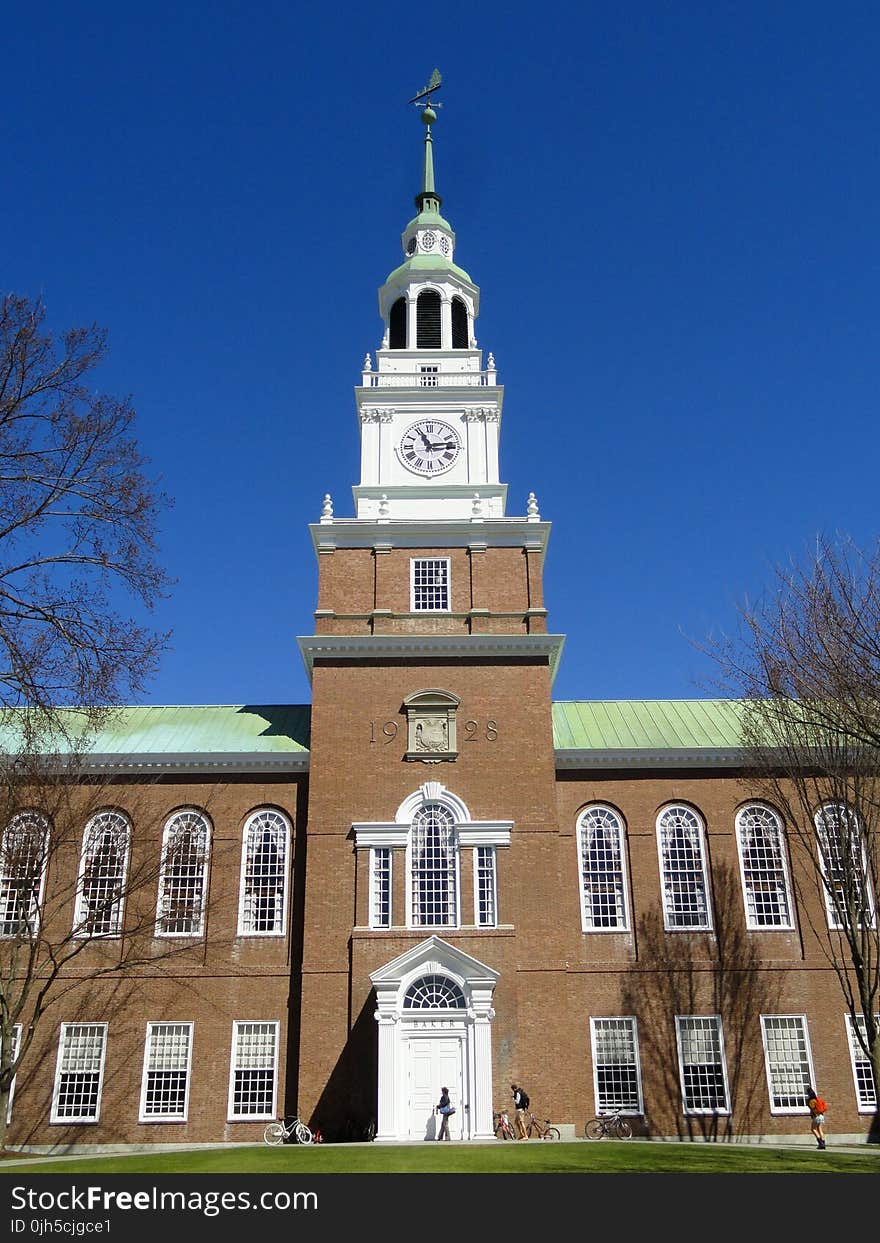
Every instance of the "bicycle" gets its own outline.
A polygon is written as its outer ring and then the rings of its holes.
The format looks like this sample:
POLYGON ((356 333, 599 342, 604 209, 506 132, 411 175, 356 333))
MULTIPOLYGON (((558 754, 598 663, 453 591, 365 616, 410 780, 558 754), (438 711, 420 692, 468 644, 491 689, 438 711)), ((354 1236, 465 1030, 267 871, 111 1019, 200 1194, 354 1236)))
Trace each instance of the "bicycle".
POLYGON ((312 1144, 314 1136, 310 1128, 297 1117, 292 1117, 272 1122, 265 1127, 263 1135, 265 1143, 274 1146, 279 1145, 292 1139, 297 1143, 307 1145, 312 1144))
POLYGON ((515 1133, 507 1111, 504 1110, 493 1114, 494 1131, 496 1138, 503 1140, 514 1140, 517 1138, 515 1133))
POLYGON ((528 1113, 527 1136, 528 1139, 535 1137, 542 1140, 559 1140, 561 1137, 559 1129, 551 1124, 549 1119, 544 1120, 543 1122, 536 1118, 532 1113, 528 1113))
POLYGON ((586 1138, 596 1140, 606 1136, 612 1138, 627 1139, 632 1136, 632 1126, 626 1119, 622 1117, 620 1109, 616 1109, 606 1114, 600 1114, 585 1123, 584 1133, 586 1138))

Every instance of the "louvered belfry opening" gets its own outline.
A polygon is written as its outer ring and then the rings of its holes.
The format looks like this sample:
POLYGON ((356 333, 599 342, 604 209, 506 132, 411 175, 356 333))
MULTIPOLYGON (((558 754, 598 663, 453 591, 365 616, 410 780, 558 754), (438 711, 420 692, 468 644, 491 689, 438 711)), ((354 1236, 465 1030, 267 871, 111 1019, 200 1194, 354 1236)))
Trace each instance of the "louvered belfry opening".
POLYGON ((441 302, 440 295, 434 290, 424 290, 418 295, 417 304, 417 349, 441 349, 441 302))
POLYGON ((391 307, 389 321, 389 343, 391 349, 406 349, 406 324, 407 314, 406 301, 405 297, 399 297, 391 307))
POLYGON ((468 318, 466 304, 459 298, 454 298, 452 302, 452 349, 468 349, 468 318))

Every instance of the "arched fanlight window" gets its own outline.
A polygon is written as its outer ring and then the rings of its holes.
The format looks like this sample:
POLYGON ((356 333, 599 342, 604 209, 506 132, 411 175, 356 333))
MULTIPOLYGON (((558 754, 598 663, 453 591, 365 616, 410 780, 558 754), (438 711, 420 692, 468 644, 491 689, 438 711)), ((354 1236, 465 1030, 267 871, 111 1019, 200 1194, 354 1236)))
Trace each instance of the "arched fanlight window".
POLYGON ((118 936, 122 929, 124 894, 130 844, 131 826, 126 816, 116 810, 103 810, 90 820, 84 832, 74 925, 76 935, 89 936, 118 936))
POLYGON ((458 852, 454 818, 452 812, 441 803, 427 803, 416 811, 412 821, 410 849, 411 899, 412 926, 455 926, 457 922, 457 864, 458 852))
POLYGON ((468 314, 466 305, 462 299, 455 297, 452 301, 452 349, 467 349, 469 344, 468 314))
POLYGON ((466 1004, 462 990, 455 982, 445 976, 437 974, 431 974, 420 977, 411 984, 404 995, 403 1009, 421 1010, 430 1009, 464 1009, 466 1004))
POLYGON ((762 804, 751 804, 741 809, 736 816, 736 827, 747 922, 748 928, 790 928, 792 924, 792 903, 786 862, 782 823, 778 815, 769 807, 762 804))
POLYGON ((36 811, 24 811, 15 815, 5 827, 0 848, 0 937, 30 937, 38 931, 49 844, 49 823, 45 816, 36 811))
POLYGON ((405 297, 400 297, 392 305, 389 317, 389 345, 391 349, 406 349, 407 307, 405 297))
POLYGON ((196 809, 189 808, 176 812, 166 824, 163 837, 157 918, 157 934, 164 936, 198 936, 203 931, 210 829, 206 817, 196 809))
POLYGON ((439 293, 434 290, 423 290, 417 297, 417 349, 439 349, 441 345, 441 301, 439 293))
POLYGON ((282 935, 286 926, 286 894, 290 827, 285 817, 279 812, 270 808, 263 808, 250 816, 244 828, 239 923, 239 935, 282 935))
POLYGON ((814 816, 819 849, 819 859, 824 885, 828 924, 830 928, 873 926, 875 921, 874 898, 871 886, 869 856, 865 845, 868 835, 855 811, 845 803, 825 803, 814 816))

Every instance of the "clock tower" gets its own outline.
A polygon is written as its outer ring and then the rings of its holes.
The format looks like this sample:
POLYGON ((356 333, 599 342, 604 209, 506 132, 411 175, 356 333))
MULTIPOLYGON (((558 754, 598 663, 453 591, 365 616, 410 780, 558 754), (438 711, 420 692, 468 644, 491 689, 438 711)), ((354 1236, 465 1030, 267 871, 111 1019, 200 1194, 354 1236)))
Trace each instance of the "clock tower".
POLYGON ((541 571, 550 530, 530 493, 523 516, 508 517, 498 459, 503 393, 492 354, 485 359, 475 339, 480 290, 456 260, 456 234, 443 215, 434 180, 433 139, 435 84, 419 97, 425 130, 422 180, 414 215, 402 233, 403 258, 378 291, 383 333, 374 361, 367 354, 356 396, 361 442, 361 478, 353 490, 355 516, 339 516, 327 495, 320 519, 310 527, 319 567, 314 632, 298 639, 312 686, 306 882, 304 892, 299 1111, 318 1119, 338 1108, 378 1119, 378 1139, 422 1138, 429 1095, 443 1082, 462 1105, 452 1127, 460 1139, 492 1136, 493 1080, 515 1073, 514 1058, 541 1057, 529 1047, 542 1027, 519 999, 519 973, 544 957, 559 885, 551 685, 564 638, 548 633, 541 571), (447 999, 429 1025, 414 1012, 426 998, 447 999), (501 1005, 504 1031, 495 1037, 494 1018, 501 1005))

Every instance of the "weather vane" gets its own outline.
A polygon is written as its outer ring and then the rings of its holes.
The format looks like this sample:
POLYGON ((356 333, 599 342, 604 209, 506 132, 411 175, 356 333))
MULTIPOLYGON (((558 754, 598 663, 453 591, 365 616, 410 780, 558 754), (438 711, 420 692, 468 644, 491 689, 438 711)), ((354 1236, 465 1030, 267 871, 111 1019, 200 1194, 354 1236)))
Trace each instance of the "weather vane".
POLYGON ((439 70, 435 68, 432 73, 429 83, 408 102, 411 104, 423 104, 426 109, 431 109, 442 106, 442 102, 433 100, 433 93, 440 88, 442 80, 439 70))

